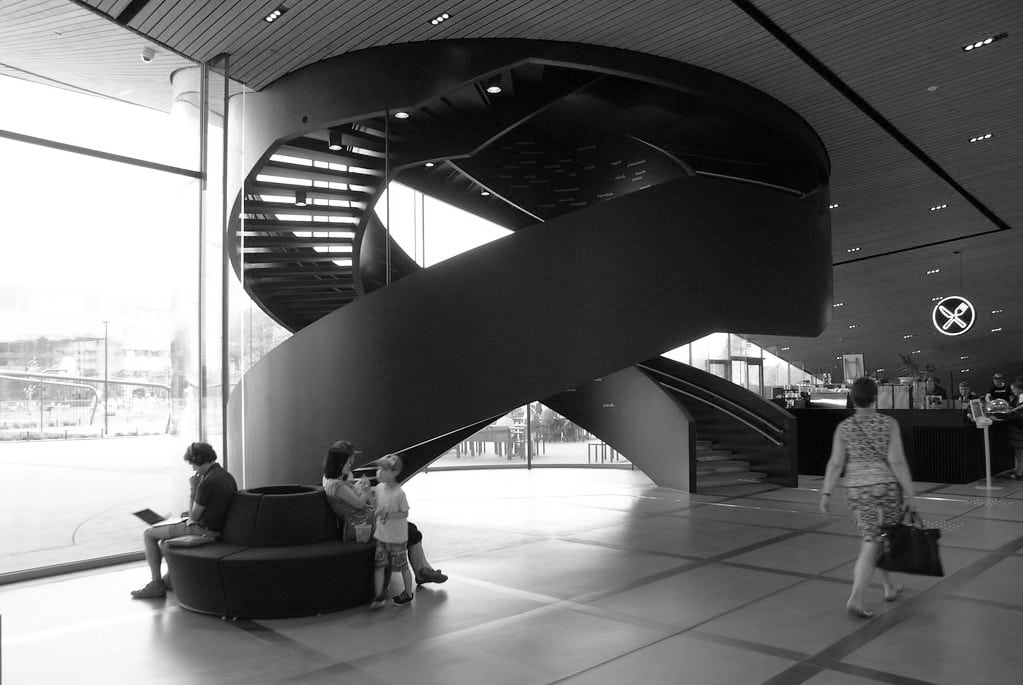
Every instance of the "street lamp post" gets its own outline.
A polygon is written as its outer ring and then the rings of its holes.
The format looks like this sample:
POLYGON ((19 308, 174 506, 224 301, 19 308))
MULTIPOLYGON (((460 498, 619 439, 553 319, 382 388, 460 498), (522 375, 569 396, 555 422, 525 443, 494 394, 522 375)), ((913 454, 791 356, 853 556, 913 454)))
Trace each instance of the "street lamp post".
POLYGON ((108 409, 108 397, 109 393, 108 382, 108 320, 103 320, 104 328, 104 437, 109 436, 108 423, 109 412, 108 409))

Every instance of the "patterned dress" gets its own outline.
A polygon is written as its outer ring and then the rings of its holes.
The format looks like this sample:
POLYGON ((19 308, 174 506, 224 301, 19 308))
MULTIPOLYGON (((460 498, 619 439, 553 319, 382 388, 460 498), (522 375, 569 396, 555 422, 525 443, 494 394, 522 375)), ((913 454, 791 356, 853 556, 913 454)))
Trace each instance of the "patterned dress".
POLYGON ((373 524, 375 517, 375 510, 372 504, 368 502, 362 507, 355 507, 342 500, 339 491, 347 489, 350 493, 355 494, 354 486, 340 478, 336 479, 328 479, 324 477, 322 482, 330 507, 338 518, 342 518, 344 522, 343 531, 343 541, 356 541, 355 525, 373 524))
POLYGON ((889 419, 883 415, 875 413, 858 413, 841 422, 836 430, 846 450, 845 474, 843 482, 852 514, 864 541, 875 542, 880 540, 881 527, 899 522, 902 517, 902 491, 887 460, 889 444, 891 440, 889 419))

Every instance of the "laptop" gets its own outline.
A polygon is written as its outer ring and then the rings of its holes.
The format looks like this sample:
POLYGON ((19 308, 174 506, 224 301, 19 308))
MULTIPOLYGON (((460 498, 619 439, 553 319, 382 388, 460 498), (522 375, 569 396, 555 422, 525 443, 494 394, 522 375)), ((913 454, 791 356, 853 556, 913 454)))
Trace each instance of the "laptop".
POLYGON ((169 525, 186 520, 187 517, 176 517, 171 519, 167 519, 151 509, 147 508, 139 511, 133 512, 133 515, 139 518, 150 525, 155 525, 161 523, 169 525))

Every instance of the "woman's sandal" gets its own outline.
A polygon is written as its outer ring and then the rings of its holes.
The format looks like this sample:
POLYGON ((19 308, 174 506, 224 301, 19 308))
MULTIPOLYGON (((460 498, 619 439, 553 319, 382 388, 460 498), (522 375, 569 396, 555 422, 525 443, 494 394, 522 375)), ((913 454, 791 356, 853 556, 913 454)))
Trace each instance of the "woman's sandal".
POLYGON ((866 619, 873 618, 876 614, 871 610, 861 607, 857 607, 851 604, 847 603, 846 608, 846 612, 851 615, 860 618, 866 619))
POLYGON ((900 583, 893 583, 892 587, 893 589, 891 593, 887 587, 884 590, 884 597, 885 601, 890 602, 894 601, 899 595, 904 588, 904 586, 900 583))

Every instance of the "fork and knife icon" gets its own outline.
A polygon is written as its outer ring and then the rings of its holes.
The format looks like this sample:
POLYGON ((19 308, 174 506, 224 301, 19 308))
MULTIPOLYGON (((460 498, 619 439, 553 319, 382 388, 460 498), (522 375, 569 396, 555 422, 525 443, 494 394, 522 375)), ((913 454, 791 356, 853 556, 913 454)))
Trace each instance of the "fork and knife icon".
POLYGON ((960 302, 954 311, 943 305, 939 305, 938 309, 941 314, 948 318, 941 326, 942 331, 947 331, 954 324, 964 328, 968 326, 967 322, 962 319, 962 315, 969 311, 969 305, 965 302, 960 302))

